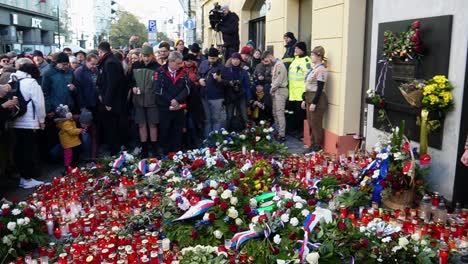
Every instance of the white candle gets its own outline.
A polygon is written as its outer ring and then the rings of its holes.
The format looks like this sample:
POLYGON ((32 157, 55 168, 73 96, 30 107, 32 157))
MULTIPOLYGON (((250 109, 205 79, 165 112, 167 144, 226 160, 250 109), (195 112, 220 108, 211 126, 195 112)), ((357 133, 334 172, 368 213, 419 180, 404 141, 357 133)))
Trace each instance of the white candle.
POLYGON ((246 147, 244 146, 242 146, 242 154, 245 155, 246 155, 246 147))
POLYGON ((53 230, 54 232, 54 225, 52 220, 47 220, 46 224, 48 233, 51 237, 54 233, 53 230))

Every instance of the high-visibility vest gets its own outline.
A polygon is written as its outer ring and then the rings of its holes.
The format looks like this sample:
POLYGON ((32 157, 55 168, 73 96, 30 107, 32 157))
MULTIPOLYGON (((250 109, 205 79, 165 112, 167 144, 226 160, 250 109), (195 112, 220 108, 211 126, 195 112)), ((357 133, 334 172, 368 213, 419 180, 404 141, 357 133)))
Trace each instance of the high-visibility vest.
POLYGON ((298 57, 300 56, 295 56, 295 58, 291 64, 289 68, 288 76, 289 84, 289 101, 301 101, 303 100, 302 96, 305 91, 305 77, 307 73, 311 68, 311 62, 309 56, 298 57))

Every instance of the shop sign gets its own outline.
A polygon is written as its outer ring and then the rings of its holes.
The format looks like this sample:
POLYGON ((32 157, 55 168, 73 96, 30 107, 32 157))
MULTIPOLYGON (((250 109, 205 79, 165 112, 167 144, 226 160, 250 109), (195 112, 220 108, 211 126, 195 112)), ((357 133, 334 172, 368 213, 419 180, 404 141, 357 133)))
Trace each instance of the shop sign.
POLYGON ((33 28, 37 28, 42 29, 42 19, 35 18, 33 17, 31 21, 32 21, 31 26, 33 28))

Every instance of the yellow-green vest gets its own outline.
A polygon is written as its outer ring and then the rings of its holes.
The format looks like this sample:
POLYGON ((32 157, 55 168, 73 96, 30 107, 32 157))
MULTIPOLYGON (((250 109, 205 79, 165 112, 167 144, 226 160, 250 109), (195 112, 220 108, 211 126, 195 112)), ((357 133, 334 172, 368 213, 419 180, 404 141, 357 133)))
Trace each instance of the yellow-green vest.
POLYGON ((307 73, 311 68, 311 62, 309 56, 302 56, 304 57, 295 56, 295 57, 291 64, 289 68, 288 76, 289 84, 289 101, 301 101, 303 100, 302 96, 305 90, 305 77, 307 73))

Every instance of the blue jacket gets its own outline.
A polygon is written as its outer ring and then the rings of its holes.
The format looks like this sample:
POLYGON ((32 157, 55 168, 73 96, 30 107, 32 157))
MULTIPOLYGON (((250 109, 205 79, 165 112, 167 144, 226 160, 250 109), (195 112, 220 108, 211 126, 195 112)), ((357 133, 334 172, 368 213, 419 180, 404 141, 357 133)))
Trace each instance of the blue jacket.
POLYGON ((251 98, 250 79, 247 71, 242 68, 238 66, 234 66, 225 68, 225 72, 222 77, 226 86, 225 91, 225 98, 227 102, 231 102, 236 100, 242 97, 246 98, 247 102, 249 102, 251 98), (236 92, 234 90, 231 83, 234 80, 240 81, 240 91, 236 92))
POLYGON ((96 85, 97 75, 97 71, 95 72, 91 71, 85 64, 76 69, 74 73, 74 83, 78 90, 79 97, 80 101, 80 108, 94 108, 97 104, 98 97, 96 85))
POLYGON ((78 110, 75 104, 74 95, 69 89, 68 85, 73 82, 73 72, 69 70, 67 71, 60 70, 55 67, 53 67, 44 73, 42 80, 42 89, 44 93, 45 99, 46 109, 46 113, 55 112, 56 107, 61 104, 68 105, 70 110, 74 112, 78 110))
POLYGON ((201 94, 202 98, 209 100, 224 99, 224 84, 213 79, 213 74, 218 72, 222 74, 221 75, 225 74, 226 69, 224 65, 219 61, 212 65, 206 60, 201 62, 198 72, 198 78, 200 79, 204 78, 206 81, 206 87, 201 87, 201 94))

